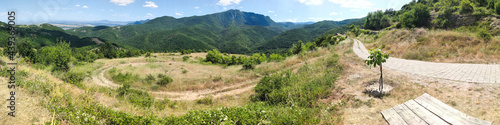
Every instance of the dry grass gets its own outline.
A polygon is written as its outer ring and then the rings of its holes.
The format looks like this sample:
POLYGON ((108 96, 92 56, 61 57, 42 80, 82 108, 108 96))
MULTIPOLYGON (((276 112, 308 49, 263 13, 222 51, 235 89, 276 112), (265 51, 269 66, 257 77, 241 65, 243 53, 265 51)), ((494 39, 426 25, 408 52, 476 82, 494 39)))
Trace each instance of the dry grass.
POLYGON ((391 56, 401 58, 416 60, 420 60, 437 62, 470 63, 500 63, 500 37, 493 37, 487 44, 484 40, 477 38, 476 34, 451 31, 419 29, 415 29, 407 30, 397 29, 395 30, 385 31, 377 36, 373 36, 361 35, 360 40, 366 43, 367 48, 378 47, 383 47, 384 50, 391 51, 391 56), (375 37, 380 37, 377 39, 373 38, 375 37))
MULTIPOLYGON (((369 66, 365 65, 360 58, 353 53, 349 52, 348 48, 352 48, 352 43, 340 45, 336 47, 339 53, 344 53, 341 63, 344 63, 346 75, 340 77, 337 83, 341 86, 340 90, 344 96, 352 97, 351 101, 348 102, 348 106, 343 111, 344 124, 386 124, 380 112, 415 98, 425 93, 427 93, 443 102, 464 113, 477 118, 490 121, 499 122, 500 114, 500 102, 495 100, 500 100, 500 85, 494 84, 479 84, 453 81, 441 79, 431 78, 415 75, 387 69, 384 70, 384 81, 393 81, 394 90, 389 95, 381 99, 372 97, 363 93, 364 88, 369 81, 376 79, 379 75, 379 71, 375 68, 370 69, 369 66), (359 106, 354 106, 361 102, 365 102, 359 106), (367 102, 371 102, 368 104, 363 104, 367 102), (356 98, 360 101, 355 101, 356 98)), ((335 97, 328 101, 336 102, 343 98, 338 95, 334 95, 335 97)))
MULTIPOLYGON (((165 86, 159 86, 158 91, 179 91, 200 90, 210 88, 215 88, 228 85, 239 83, 256 78, 255 76, 248 72, 240 72, 241 66, 229 66, 225 68, 220 66, 208 65, 204 65, 196 63, 190 63, 175 61, 170 62, 157 62, 137 65, 127 64, 120 65, 114 66, 118 72, 125 73, 127 72, 139 75, 141 79, 145 78, 146 76, 150 74, 156 77, 158 73, 159 74, 164 74, 173 78, 173 82, 165 86)), ((151 86, 156 85, 156 83, 145 83, 141 81, 138 81, 134 83, 133 82, 132 87, 139 88, 146 90, 151 90, 151 86)), ((109 79, 109 73, 108 76, 109 79)))

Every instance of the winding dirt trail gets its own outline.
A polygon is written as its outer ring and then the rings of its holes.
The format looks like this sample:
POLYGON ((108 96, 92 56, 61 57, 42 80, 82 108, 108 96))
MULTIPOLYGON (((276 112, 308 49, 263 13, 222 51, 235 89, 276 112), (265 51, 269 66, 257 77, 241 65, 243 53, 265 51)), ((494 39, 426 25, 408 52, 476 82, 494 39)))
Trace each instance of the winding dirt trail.
MULTIPOLYGON (((150 94, 155 95, 157 99, 162 99, 167 98, 171 100, 195 100, 211 96, 214 98, 219 98, 225 96, 237 95, 248 91, 255 87, 260 78, 255 79, 239 83, 235 83, 234 85, 222 87, 223 88, 210 89, 198 90, 194 91, 172 92, 160 91, 162 92, 150 92, 150 94), (163 96, 165 98, 159 98, 163 96)), ((103 66, 95 71, 93 74, 96 74, 92 78, 95 84, 102 86, 116 89, 117 88, 121 87, 121 85, 115 83, 104 76, 104 73, 109 70, 115 66, 103 66)), ((134 66, 147 64, 149 63, 127 63, 125 64, 121 64, 116 66, 130 65, 134 66)))

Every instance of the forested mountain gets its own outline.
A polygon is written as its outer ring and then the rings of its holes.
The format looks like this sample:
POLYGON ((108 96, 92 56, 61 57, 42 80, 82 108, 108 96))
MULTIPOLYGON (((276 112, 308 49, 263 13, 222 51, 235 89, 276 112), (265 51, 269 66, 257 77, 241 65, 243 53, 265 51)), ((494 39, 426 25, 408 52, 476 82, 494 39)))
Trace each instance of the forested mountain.
MULTIPOLYGON (((36 49, 45 46, 56 45, 56 39, 64 40, 70 42, 70 47, 81 47, 91 45, 95 45, 98 43, 94 42, 100 38, 95 38, 93 39, 89 37, 85 37, 81 38, 75 35, 68 34, 67 32, 60 28, 49 24, 42 24, 40 25, 17 25, 15 30, 17 34, 17 41, 31 41, 36 49)), ((8 25, 3 22, 0 22, 0 39, 5 39, 0 42, 0 47, 4 47, 7 46, 7 38, 11 36, 8 33, 8 28, 7 30, 8 25)))
POLYGON ((98 37, 109 41, 131 46, 136 47, 140 49, 162 51, 166 50, 171 51, 185 49, 203 50, 216 48, 223 52, 232 53, 252 53, 256 48, 265 49, 288 48, 291 44, 300 40, 311 40, 329 30, 355 21, 356 19, 340 21, 324 21, 312 24, 277 23, 267 16, 249 12, 244 12, 237 10, 229 10, 224 12, 200 16, 195 16, 176 19, 177 18, 166 16, 156 18, 141 24, 122 26, 109 27, 105 26, 89 27, 82 27, 68 31, 83 37, 98 37), (259 47, 261 46, 270 46, 268 47, 259 47))
POLYGON ((282 32, 287 30, 287 28, 278 24, 266 16, 249 12, 244 12, 237 10, 231 10, 223 12, 201 16, 195 16, 176 19, 172 17, 167 16, 156 18, 142 24, 123 26, 109 27, 105 26, 89 27, 85 27, 69 30, 75 33, 82 37, 99 37, 110 41, 132 46, 142 49, 162 51, 166 50, 170 51, 184 49, 210 49, 217 48, 224 52, 235 53, 246 53, 251 52, 251 48, 258 43, 268 40, 282 32))
POLYGON ((348 20, 338 21, 323 21, 319 22, 296 29, 290 30, 280 34, 270 40, 263 43, 259 46, 256 49, 260 51, 264 51, 276 49, 282 49, 289 48, 293 43, 297 43, 300 40, 306 42, 314 40, 314 39, 328 31, 334 32, 330 30, 338 31, 342 33, 348 30, 348 25, 349 25, 354 22, 359 22, 360 19, 346 19, 348 20), (343 28, 338 28, 341 27, 343 28))

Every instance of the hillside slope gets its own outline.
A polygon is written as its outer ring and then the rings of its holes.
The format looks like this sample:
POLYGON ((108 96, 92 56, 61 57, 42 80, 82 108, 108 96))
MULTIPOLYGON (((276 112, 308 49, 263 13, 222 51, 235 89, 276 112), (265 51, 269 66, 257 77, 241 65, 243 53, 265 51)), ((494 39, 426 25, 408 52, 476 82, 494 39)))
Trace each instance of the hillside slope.
POLYGON ((263 43, 256 48, 257 50, 262 51, 276 49, 284 49, 288 48, 292 46, 292 44, 297 43, 297 41, 301 40, 305 42, 311 41, 323 34, 325 34, 328 32, 326 31, 333 32, 328 34, 333 34, 334 31, 340 31, 340 33, 342 33, 348 30, 348 25, 357 22, 356 24, 358 24, 360 19, 346 19, 348 20, 338 21, 323 21, 319 22, 300 28, 287 31, 278 35, 270 40, 263 43))

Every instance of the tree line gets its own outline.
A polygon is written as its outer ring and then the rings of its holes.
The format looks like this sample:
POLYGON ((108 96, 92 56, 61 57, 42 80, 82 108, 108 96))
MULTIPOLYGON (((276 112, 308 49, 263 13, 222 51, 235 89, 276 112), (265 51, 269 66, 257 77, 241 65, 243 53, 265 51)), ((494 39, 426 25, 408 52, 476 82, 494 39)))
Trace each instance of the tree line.
MULTIPOLYGON (((28 40, 20 42, 16 46, 19 56, 23 58, 27 62, 35 64, 39 64, 47 66, 53 65, 53 71, 60 71, 64 72, 69 71, 69 62, 86 62, 93 63, 96 59, 105 58, 115 58, 132 57, 139 56, 144 53, 144 51, 129 49, 119 48, 111 43, 107 42, 103 44, 99 47, 93 48, 71 48, 70 43, 60 39, 57 39, 57 42, 55 46, 47 46, 37 49, 34 46, 32 42, 28 40)), ((7 51, 4 48, 3 54, 5 55, 7 51)))

